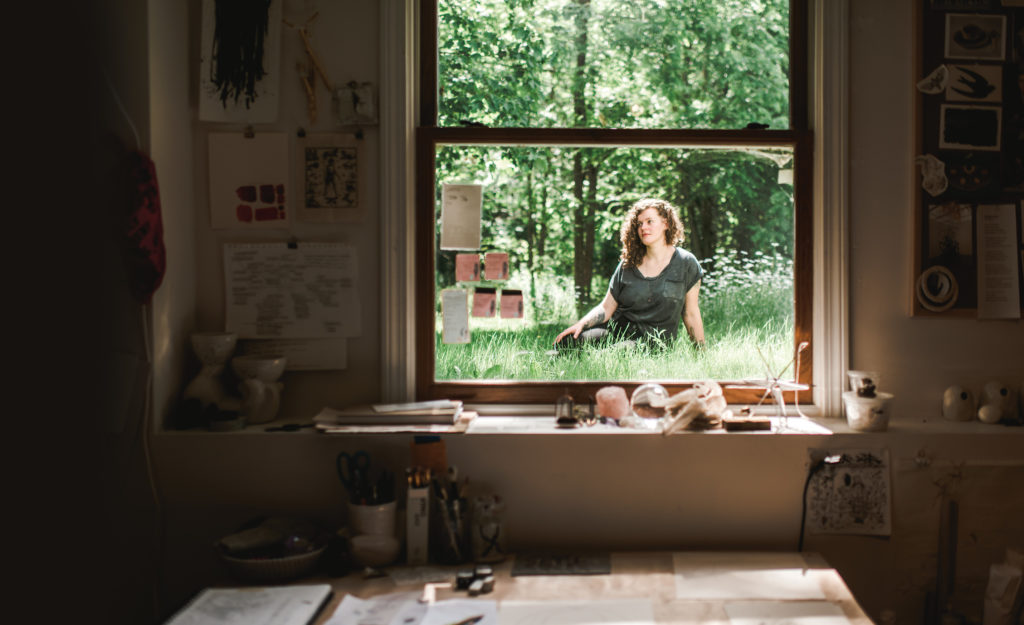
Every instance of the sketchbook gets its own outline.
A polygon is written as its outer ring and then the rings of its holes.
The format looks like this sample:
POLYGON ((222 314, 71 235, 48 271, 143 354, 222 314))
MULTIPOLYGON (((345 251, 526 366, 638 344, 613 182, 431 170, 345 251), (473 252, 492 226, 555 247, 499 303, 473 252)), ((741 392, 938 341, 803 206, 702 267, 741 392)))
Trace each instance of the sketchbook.
POLYGON ((164 625, 307 625, 313 622, 332 596, 332 587, 327 584, 233 588, 208 588, 202 591, 164 625))
POLYGON ((430 424, 452 425, 456 423, 462 413, 463 406, 461 401, 453 401, 448 408, 442 409, 437 406, 424 407, 419 409, 404 409, 380 411, 371 406, 358 406, 339 410, 325 407, 314 418, 314 422, 318 425, 397 425, 430 424))

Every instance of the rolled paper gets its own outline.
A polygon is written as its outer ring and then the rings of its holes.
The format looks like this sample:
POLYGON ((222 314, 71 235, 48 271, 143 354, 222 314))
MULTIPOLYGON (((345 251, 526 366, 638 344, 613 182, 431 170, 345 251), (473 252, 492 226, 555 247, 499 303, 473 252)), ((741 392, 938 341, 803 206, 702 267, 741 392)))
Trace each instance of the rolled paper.
POLYGON ((607 386, 599 389, 596 394, 596 409, 598 414, 606 417, 618 419, 630 415, 631 411, 629 403, 624 388, 617 386, 607 386))

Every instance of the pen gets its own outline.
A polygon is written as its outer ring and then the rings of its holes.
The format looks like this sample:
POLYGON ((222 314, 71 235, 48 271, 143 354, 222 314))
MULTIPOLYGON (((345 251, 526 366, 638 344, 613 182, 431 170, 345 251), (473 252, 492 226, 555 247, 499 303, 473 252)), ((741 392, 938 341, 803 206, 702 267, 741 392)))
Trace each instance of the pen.
POLYGON ((474 625, 483 619, 485 615, 481 614, 479 615, 475 615, 459 621, 454 622, 448 625, 474 625))

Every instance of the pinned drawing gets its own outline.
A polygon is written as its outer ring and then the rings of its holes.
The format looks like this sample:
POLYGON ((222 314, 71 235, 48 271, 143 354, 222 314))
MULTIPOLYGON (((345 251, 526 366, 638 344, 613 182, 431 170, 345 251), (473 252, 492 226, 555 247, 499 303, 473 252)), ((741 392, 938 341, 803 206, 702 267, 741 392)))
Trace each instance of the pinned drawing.
POLYGON ((301 178, 299 185, 302 191, 302 202, 298 217, 303 221, 320 222, 344 221, 358 218, 363 200, 363 166, 359 141, 356 137, 346 134, 320 134, 299 138, 297 151, 299 162, 296 169, 301 178))
POLYGON ((199 119, 203 121, 226 122, 268 123, 277 120, 279 95, 282 0, 272 0, 265 2, 226 2, 214 0, 203 0, 200 53, 199 119))
POLYGON ((995 61, 1001 61, 1005 58, 1006 16, 990 14, 970 14, 948 13, 946 17, 945 57, 953 59, 969 59, 995 61))
POLYGON ((287 135, 283 133, 262 133, 249 137, 239 133, 210 133, 209 138, 209 184, 211 220, 211 228, 240 228, 245 229, 286 228, 289 219, 288 146, 287 135))
POLYGON ((476 250, 480 248, 483 186, 479 184, 455 184, 443 183, 441 194, 441 215, 440 250, 476 250))
POLYGON ((1002 101, 1002 67, 998 65, 951 65, 949 79, 946 89, 946 99, 952 101, 961 101, 997 103, 1002 101))
POLYGON ((887 536, 891 534, 891 494, 888 452, 884 450, 846 450, 834 453, 826 463, 812 476, 807 493, 807 525, 809 534, 847 534, 887 536))

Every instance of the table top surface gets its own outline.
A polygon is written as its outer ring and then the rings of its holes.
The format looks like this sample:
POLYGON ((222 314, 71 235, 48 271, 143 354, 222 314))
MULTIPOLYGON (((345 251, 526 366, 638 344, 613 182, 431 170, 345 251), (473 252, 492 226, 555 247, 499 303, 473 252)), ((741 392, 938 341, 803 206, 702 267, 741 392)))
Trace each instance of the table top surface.
MULTIPOLYGON (((838 606, 852 625, 873 625, 871 621, 856 601, 840 575, 817 554, 786 552, 687 552, 654 551, 650 552, 614 552, 610 554, 611 573, 579 575, 512 575, 513 558, 491 565, 495 578, 494 590, 476 598, 497 601, 499 613, 503 601, 557 601, 650 599, 655 623, 676 625, 702 623, 729 625, 730 621, 726 608, 727 604, 742 599, 718 596, 679 598, 677 590, 677 574, 674 553, 700 557, 706 555, 713 564, 708 570, 765 574, 781 580, 795 571, 773 571, 771 561, 793 561, 794 556, 802 556, 807 567, 796 572, 802 576, 801 584, 819 585, 823 600, 838 606)), ((358 573, 341 578, 329 579, 335 593, 315 623, 326 623, 347 593, 364 599, 377 595, 400 592, 424 591, 424 582, 403 574, 366 578, 358 573)), ((437 600, 469 598, 466 591, 434 586, 437 600)), ((769 591, 758 600, 785 601, 797 600, 772 597, 769 591)), ((451 583, 456 570, 472 569, 472 564, 452 568, 451 583)), ((395 573, 415 572, 402 570, 395 573)))

